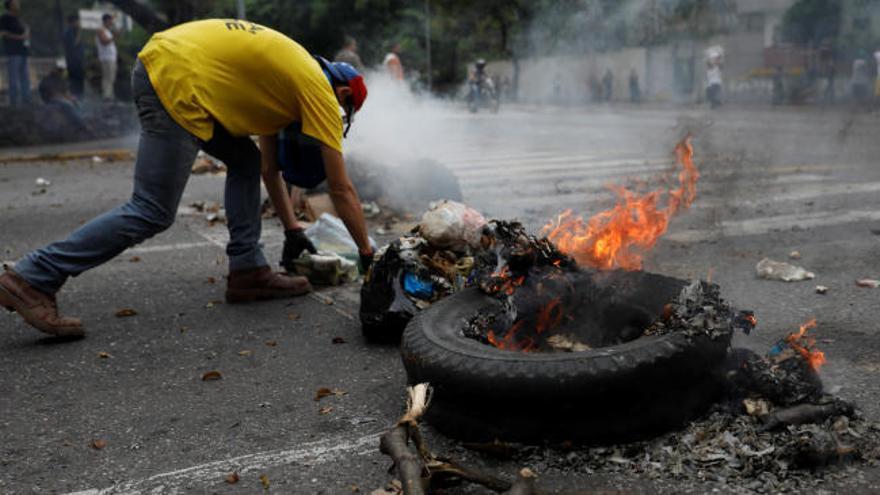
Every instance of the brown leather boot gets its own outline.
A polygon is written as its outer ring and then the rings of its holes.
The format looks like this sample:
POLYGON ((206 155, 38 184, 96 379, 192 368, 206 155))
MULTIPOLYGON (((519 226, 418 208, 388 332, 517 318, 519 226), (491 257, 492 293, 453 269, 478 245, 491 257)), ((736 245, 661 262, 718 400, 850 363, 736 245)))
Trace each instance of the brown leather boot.
POLYGON ((0 274, 0 306, 18 313, 28 324, 45 333, 57 336, 84 336, 84 330, 80 319, 59 316, 55 297, 47 295, 34 288, 16 273, 4 265, 4 273, 0 274))
POLYGON ((247 270, 231 271, 228 277, 226 295, 225 293, 226 302, 230 304, 252 302, 258 300, 263 300, 292 297, 308 293, 312 288, 307 278, 300 276, 290 276, 272 272, 268 266, 247 270))

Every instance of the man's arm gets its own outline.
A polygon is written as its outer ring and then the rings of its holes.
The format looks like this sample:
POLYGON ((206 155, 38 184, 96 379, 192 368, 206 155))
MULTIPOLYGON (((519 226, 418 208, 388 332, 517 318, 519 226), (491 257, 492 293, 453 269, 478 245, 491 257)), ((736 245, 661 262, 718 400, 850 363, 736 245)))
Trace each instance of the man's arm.
POLYGON ((361 255, 372 255, 372 248, 369 243, 368 232, 360 200, 354 187, 347 174, 342 154, 334 149, 322 144, 321 149, 326 172, 329 192, 331 199, 336 210, 357 245, 361 255))
POLYGON ((105 28, 102 28, 97 31, 97 35, 99 40, 102 45, 109 45, 113 40, 112 32, 105 28))
POLYGON ((291 200, 277 164, 277 136, 260 136, 259 141, 261 153, 261 168, 263 181, 269 195, 270 200, 275 209, 278 216, 286 230, 297 230, 302 228, 294 214, 291 200))

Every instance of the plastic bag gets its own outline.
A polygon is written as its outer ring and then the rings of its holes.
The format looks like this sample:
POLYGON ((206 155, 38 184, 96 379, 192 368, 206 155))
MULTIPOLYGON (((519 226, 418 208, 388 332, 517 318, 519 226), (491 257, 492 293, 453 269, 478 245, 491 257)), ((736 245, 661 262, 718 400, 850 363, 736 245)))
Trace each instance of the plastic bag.
POLYGON ((365 279, 362 287, 359 314, 364 336, 369 340, 383 342, 392 342, 398 340, 407 324, 420 309, 407 297, 403 284, 405 275, 411 272, 407 269, 418 259, 418 250, 425 241, 413 238, 403 238, 393 242, 378 253, 377 258, 365 279))
POLYGON ((356 263, 335 253, 321 252, 314 254, 305 251, 294 262, 294 273, 307 277, 312 284, 323 285, 339 285, 356 280, 358 276, 358 269, 356 263))
POLYGON ((763 258, 756 266, 756 275, 760 278, 771 280, 779 280, 787 282, 808 280, 815 278, 815 274, 806 270, 801 267, 787 263, 775 261, 768 258, 763 258))
POLYGON ((461 203, 453 201, 443 201, 433 206, 429 211, 425 213, 419 225, 419 233, 433 246, 439 248, 446 248, 458 251, 463 251, 469 247, 475 249, 479 247, 483 228, 487 223, 484 217, 477 211, 461 203))
MULTIPOLYGON (((347 259, 357 262, 359 261, 359 253, 358 248, 341 219, 329 213, 323 213, 314 224, 308 227, 305 231, 306 236, 312 241, 317 250, 331 253, 335 253, 347 259)), ((376 243, 372 238, 369 238, 370 245, 375 249, 376 243)))

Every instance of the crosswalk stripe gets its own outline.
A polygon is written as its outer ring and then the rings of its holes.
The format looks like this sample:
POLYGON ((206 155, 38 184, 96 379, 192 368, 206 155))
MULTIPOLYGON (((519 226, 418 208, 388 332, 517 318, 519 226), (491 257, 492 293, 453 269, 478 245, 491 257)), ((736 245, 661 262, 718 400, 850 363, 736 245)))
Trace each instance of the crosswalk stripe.
POLYGON ((654 164, 663 164, 669 167, 673 161, 669 158, 597 160, 584 157, 571 157, 552 160, 537 161, 521 160, 510 161, 490 166, 471 166, 461 170, 455 170, 455 166, 450 166, 456 174, 462 177, 477 177, 487 175, 498 176, 500 171, 507 175, 515 173, 538 174, 554 171, 574 171, 591 170, 607 168, 621 169, 654 164))
POLYGON ((795 225, 804 228, 823 227, 867 221, 880 221, 880 211, 852 210, 838 213, 828 212, 821 212, 802 214, 795 214, 772 216, 732 221, 721 221, 715 229, 692 229, 671 232, 665 236, 666 239, 681 242, 696 242, 728 237, 768 234, 777 231, 788 230, 795 225))

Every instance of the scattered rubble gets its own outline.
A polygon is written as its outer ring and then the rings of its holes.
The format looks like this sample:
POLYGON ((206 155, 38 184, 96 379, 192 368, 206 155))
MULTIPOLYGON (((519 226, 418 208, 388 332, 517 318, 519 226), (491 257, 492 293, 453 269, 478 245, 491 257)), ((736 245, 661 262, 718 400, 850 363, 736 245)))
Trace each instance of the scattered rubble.
POLYGON ((191 173, 196 175, 209 174, 220 174, 228 172, 225 164, 200 150, 192 166, 191 173))
POLYGON ((770 280, 777 280, 789 282, 815 279, 815 274, 806 270, 801 267, 787 263, 775 261, 768 258, 763 258, 756 266, 756 273, 759 278, 770 280))

